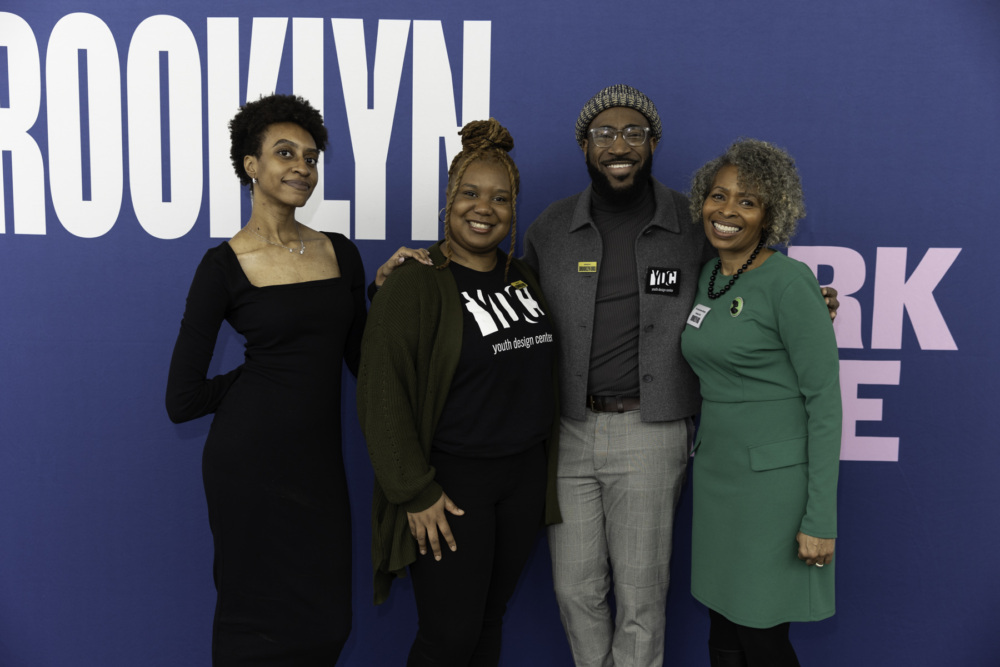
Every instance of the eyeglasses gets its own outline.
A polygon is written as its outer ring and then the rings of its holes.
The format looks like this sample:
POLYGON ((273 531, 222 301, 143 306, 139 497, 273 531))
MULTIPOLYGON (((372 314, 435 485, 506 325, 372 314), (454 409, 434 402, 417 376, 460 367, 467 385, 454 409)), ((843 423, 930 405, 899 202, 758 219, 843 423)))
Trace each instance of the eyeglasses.
POLYGON ((644 144, 650 132, 650 128, 634 125, 630 125, 620 130, 616 128, 605 126, 590 129, 589 132, 593 142, 597 147, 604 148, 611 146, 617 139, 620 134, 628 145, 634 147, 640 146, 644 144))

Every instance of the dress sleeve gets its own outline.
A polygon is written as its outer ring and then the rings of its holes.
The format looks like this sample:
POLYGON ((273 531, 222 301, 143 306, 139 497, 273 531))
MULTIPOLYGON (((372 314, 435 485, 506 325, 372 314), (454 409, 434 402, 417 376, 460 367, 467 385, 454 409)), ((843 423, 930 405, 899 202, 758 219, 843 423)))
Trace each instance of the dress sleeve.
POLYGON ((220 260, 220 249, 214 249, 207 252, 197 269, 187 297, 186 306, 170 364, 166 395, 166 406, 169 417, 175 423, 185 422, 215 412, 229 389, 242 372, 242 365, 224 374, 207 379, 208 367, 212 359, 219 330, 230 306, 231 294, 224 267, 220 260))
POLYGON ((345 278, 349 275, 353 307, 353 315, 351 327, 347 335, 344 352, 344 359, 351 373, 357 376, 360 358, 362 337, 365 329, 367 315, 365 274, 362 259, 356 246, 345 237, 341 236, 336 245, 338 260, 341 264, 341 270, 345 272, 345 278))
POLYGON ((440 498, 443 489, 434 481, 435 469, 427 462, 420 439, 417 365, 419 355, 430 351, 420 349, 421 329, 429 323, 422 319, 421 290, 404 265, 396 270, 380 291, 372 307, 363 339, 357 391, 359 418, 377 481, 389 502, 402 507, 410 513, 425 510, 440 498))
POLYGON ((831 321, 818 285, 808 268, 796 265, 796 275, 788 282, 779 302, 778 329, 796 375, 807 415, 808 479, 808 496, 805 514, 800 525, 801 532, 817 538, 835 538, 837 534, 837 511, 836 502, 842 426, 842 412, 837 345, 831 321))

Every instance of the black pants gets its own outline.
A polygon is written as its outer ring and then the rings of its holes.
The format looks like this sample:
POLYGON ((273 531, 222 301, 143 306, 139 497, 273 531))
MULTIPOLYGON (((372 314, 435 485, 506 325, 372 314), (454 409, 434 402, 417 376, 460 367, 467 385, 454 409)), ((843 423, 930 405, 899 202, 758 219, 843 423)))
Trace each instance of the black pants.
POLYGON ((535 546, 543 520, 546 482, 546 464, 543 447, 538 445, 525 452, 501 458, 472 459, 432 450, 431 463, 436 469, 436 480, 457 506, 465 511, 464 516, 447 516, 458 550, 452 553, 442 539, 442 561, 435 561, 430 549, 410 567, 419 620, 418 632, 409 655, 408 667, 495 667, 499 661, 503 615, 524 566, 535 546))
POLYGON ((799 667, 799 663, 788 636, 790 624, 785 623, 769 628, 752 628, 734 623, 722 615, 710 609, 709 611, 711 620, 709 642, 710 650, 733 651, 743 651, 747 667, 799 667))

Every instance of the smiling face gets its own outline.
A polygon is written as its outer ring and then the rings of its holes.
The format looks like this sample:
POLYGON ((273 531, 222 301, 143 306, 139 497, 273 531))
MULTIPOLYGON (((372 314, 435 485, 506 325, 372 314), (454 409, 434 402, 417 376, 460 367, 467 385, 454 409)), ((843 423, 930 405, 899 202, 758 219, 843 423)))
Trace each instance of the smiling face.
POLYGON ((273 124, 267 127, 261 142, 261 156, 247 155, 244 159, 244 167, 249 175, 258 181, 253 187, 255 206, 279 205, 297 207, 305 205, 318 180, 318 160, 320 154, 312 137, 304 128, 294 123, 283 122, 273 124))
POLYGON ((610 127, 617 131, 619 135, 612 145, 602 148, 595 145, 588 130, 584 145, 587 164, 595 190, 604 197, 620 201, 632 198, 645 187, 650 177, 652 166, 652 155, 656 146, 656 139, 650 135, 641 146, 631 146, 625 141, 621 131, 628 126, 649 127, 649 122, 643 114, 629 107, 614 107, 603 111, 594 118, 588 129, 610 127))
POLYGON ((489 160, 476 160, 468 165, 456 189, 447 224, 449 228, 449 243, 453 260, 466 267, 482 271, 492 269, 496 261, 496 248, 509 233, 513 212, 513 196, 509 175, 506 169, 500 162, 489 160))
POLYGON ((733 165, 725 165, 719 169, 704 201, 702 212, 705 233, 711 243, 717 250, 724 261, 733 261, 740 265, 749 257, 760 240, 765 216, 765 211, 758 195, 752 191, 748 191, 739 183, 737 168, 733 165))

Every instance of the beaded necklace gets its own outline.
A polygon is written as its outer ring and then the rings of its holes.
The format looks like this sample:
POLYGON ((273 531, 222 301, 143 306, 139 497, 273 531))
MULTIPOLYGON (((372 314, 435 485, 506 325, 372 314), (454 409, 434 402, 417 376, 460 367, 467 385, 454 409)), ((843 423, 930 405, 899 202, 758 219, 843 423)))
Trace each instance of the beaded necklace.
POLYGON ((725 294, 734 284, 740 276, 752 263, 764 244, 763 235, 756 247, 746 262, 737 271, 731 278, 727 284, 717 293, 713 293, 715 281, 717 275, 721 268, 721 257, 717 262, 711 273, 708 286, 708 297, 713 300, 718 298, 725 294))

